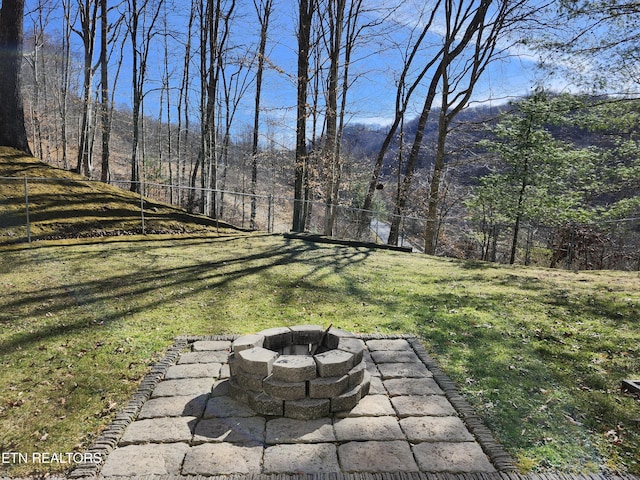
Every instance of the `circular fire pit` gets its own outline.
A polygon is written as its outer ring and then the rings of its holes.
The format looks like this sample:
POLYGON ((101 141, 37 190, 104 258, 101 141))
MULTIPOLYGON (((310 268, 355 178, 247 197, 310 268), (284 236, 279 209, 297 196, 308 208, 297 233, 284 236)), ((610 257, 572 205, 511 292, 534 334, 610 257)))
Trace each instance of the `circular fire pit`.
POLYGON ((301 325, 299 326, 274 328, 238 338, 233 343, 229 361, 231 370, 230 387, 231 396, 245 403, 258 413, 267 416, 281 416, 299 419, 312 419, 330 415, 336 412, 352 409, 369 390, 370 376, 366 370, 363 356, 365 347, 364 342, 348 332, 330 327, 325 330, 317 325, 301 325))

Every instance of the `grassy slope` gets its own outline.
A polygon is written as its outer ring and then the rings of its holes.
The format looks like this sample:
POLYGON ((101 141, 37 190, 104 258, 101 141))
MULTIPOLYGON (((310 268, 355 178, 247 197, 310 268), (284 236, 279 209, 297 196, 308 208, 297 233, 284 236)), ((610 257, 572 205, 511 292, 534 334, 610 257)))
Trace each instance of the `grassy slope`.
MULTIPOLYGON (((33 239, 64 238, 82 236, 105 236, 141 233, 140 197, 136 194, 98 182, 88 182, 79 175, 47 165, 37 160, 5 147, 0 147, 0 177, 16 177, 16 181, 0 180, 0 244, 26 240, 26 225, 24 177, 37 178, 28 182, 31 234, 33 239)), ((223 223, 216 224, 211 218, 195 215, 188 215, 184 211, 168 205, 152 201, 145 201, 145 233, 227 232, 234 229, 223 223)))
MULTIPOLYGON (((40 243, 0 248, 0 452, 65 452, 86 447, 137 387, 137 382, 179 334, 245 333, 283 324, 330 324, 357 332, 407 333, 418 334, 525 471, 551 469, 586 472, 607 469, 640 473, 640 405, 635 398, 619 393, 620 380, 640 375, 640 287, 637 273, 611 272, 570 272, 455 261, 412 254, 304 243, 275 236, 235 234, 222 237, 176 238, 135 237, 40 243)), ((33 465, 0 465, 0 476, 36 473, 33 465)))

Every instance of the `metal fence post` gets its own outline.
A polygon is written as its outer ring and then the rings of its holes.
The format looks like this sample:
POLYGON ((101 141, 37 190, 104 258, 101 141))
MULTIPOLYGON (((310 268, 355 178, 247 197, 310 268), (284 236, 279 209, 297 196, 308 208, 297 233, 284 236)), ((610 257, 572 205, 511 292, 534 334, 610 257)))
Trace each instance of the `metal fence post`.
POLYGON ((570 270, 572 268, 574 252, 574 245, 576 233, 576 228, 571 225, 570 230, 569 240, 567 248, 567 270, 570 270))
POLYGON ((139 183, 140 191, 140 202, 141 224, 141 229, 142 235, 146 235, 145 228, 144 204, 144 184, 142 180, 141 180, 137 183, 139 183))
POLYGON ((31 243, 30 217, 29 214, 29 206, 28 183, 27 178, 25 175, 24 180, 25 203, 26 207, 26 220, 27 238, 29 243, 31 243))
POLYGON ((272 234, 273 230, 273 195, 269 195, 268 198, 268 210, 267 217, 268 215, 267 222, 267 232, 272 234))

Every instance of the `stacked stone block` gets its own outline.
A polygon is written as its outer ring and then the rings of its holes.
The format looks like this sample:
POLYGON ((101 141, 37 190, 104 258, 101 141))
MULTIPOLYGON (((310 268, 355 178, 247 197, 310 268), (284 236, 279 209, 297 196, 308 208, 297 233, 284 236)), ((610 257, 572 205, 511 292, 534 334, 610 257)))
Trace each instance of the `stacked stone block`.
POLYGON ((280 416, 305 420, 318 418, 354 408, 369 391, 370 375, 366 370, 363 356, 365 347, 364 342, 348 332, 333 328, 325 331, 322 327, 314 325, 273 328, 238 338, 233 343, 229 361, 231 371, 230 392, 233 397, 245 403, 259 414, 267 416, 280 416))

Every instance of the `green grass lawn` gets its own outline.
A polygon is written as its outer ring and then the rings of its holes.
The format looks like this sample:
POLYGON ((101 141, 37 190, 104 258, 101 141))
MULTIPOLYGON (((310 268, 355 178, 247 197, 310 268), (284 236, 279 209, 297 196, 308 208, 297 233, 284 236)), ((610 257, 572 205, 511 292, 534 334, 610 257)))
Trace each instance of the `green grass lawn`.
MULTIPOLYGON (((247 333, 278 325, 311 324, 332 325, 359 333, 406 333, 418 335, 524 471, 553 469, 565 472, 617 471, 640 474, 640 402, 620 392, 620 381, 640 376, 640 285, 638 273, 610 272, 570 272, 448 260, 420 255, 286 240, 280 236, 239 234, 216 237, 169 238, 135 237, 124 239, 71 241, 0 248, 0 452, 68 452, 86 449, 114 414, 125 405, 143 375, 178 335, 247 333)), ((0 476, 35 474, 35 465, 0 465, 0 476)))
MULTIPOLYGON (((91 239, 0 246, 0 454, 84 451, 127 401, 144 375, 179 335, 242 334, 280 325, 311 324, 332 325, 358 333, 408 333, 418 336, 525 472, 551 470, 570 472, 616 471, 640 474, 640 401, 620 392, 621 379, 640 378, 640 275, 636 272, 571 272, 449 260, 405 253, 309 243, 269 235, 249 234, 167 205, 145 202, 148 231, 196 233, 200 236, 116 236, 140 230, 140 197, 96 182, 91 182, 0 146, 0 177, 18 177, 0 182, 0 243, 10 244, 26 236, 23 176, 62 180, 30 183, 31 226, 33 238, 100 237, 91 239)), ((0 477, 64 471, 64 467, 4 462, 0 462, 0 477)))
POLYGON ((142 213, 140 195, 96 181, 89 181, 84 177, 62 169, 52 167, 38 160, 6 147, 0 147, 0 245, 25 242, 29 233, 33 240, 84 237, 120 236, 140 233, 220 233, 239 231, 226 224, 201 215, 191 215, 178 207, 147 199, 143 201, 144 209, 142 213), (27 227, 27 199, 29 206, 29 231, 27 227), (27 177, 27 187, 25 192, 25 177, 27 177))

